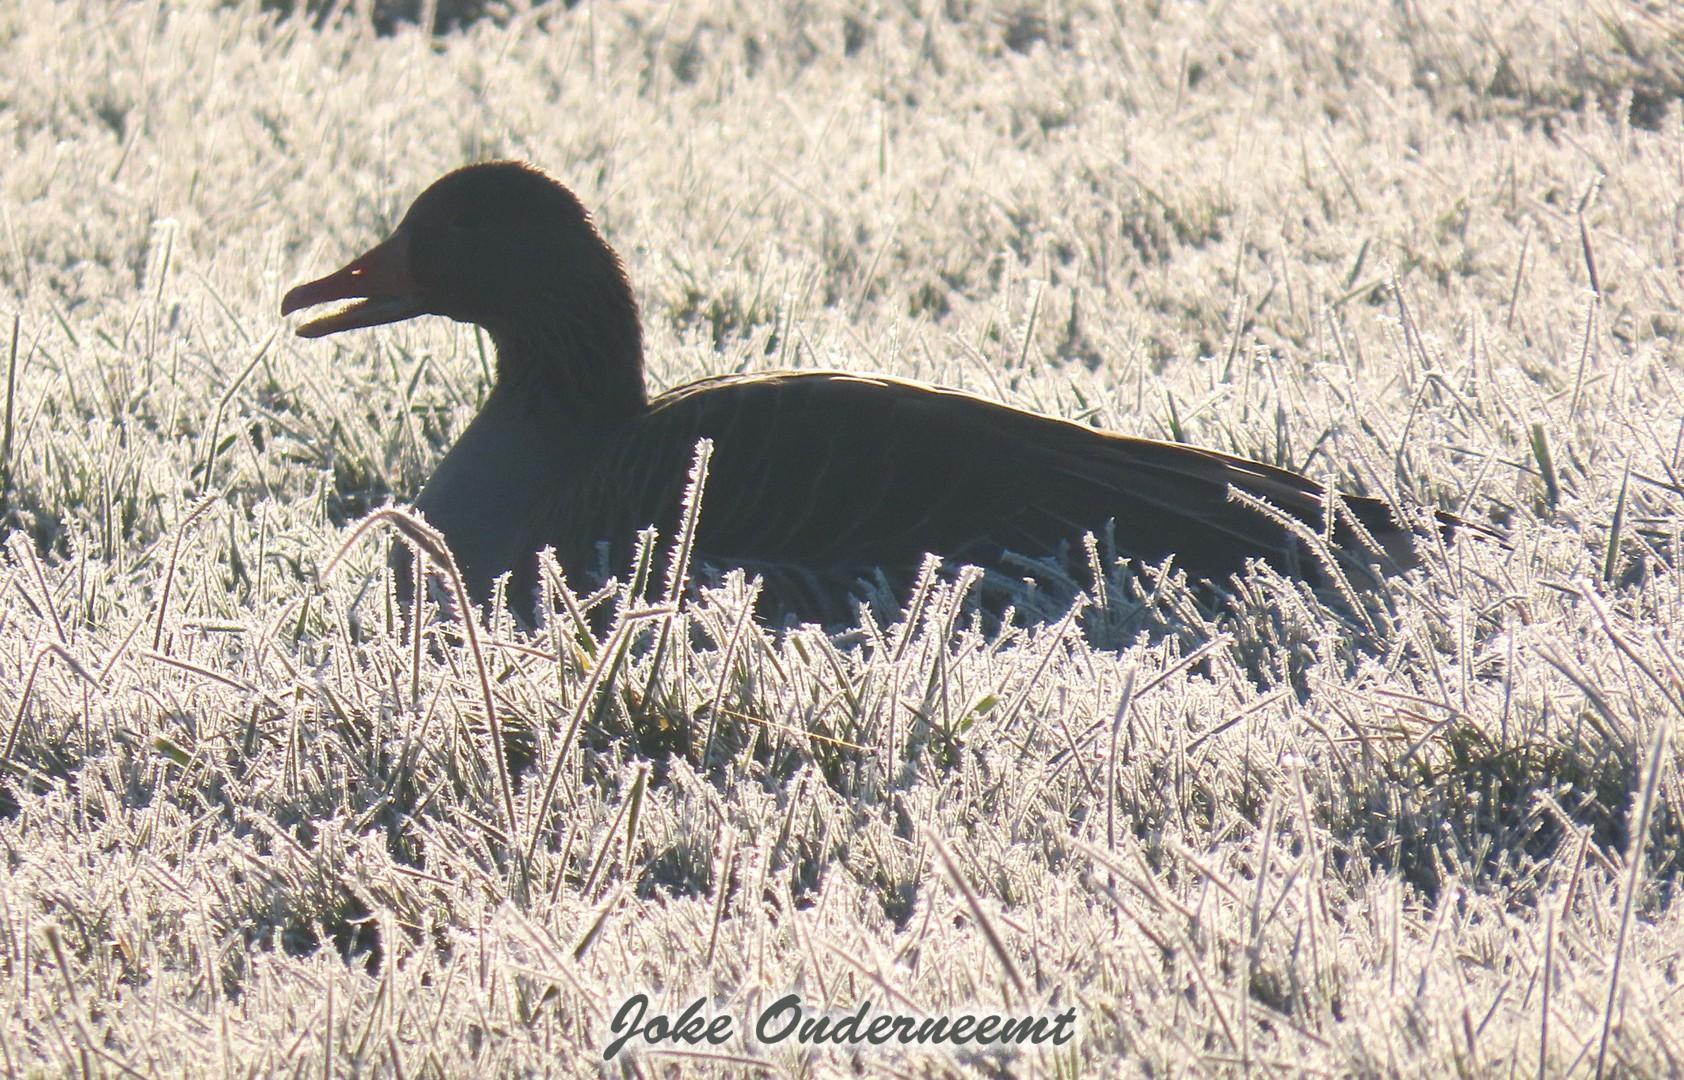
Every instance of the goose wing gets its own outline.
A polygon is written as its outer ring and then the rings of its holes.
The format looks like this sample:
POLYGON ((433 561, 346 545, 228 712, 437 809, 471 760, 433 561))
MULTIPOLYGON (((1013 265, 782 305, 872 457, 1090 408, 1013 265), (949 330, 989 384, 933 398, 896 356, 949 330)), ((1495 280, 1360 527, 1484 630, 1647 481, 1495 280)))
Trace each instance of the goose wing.
MULTIPOLYGON (((1280 522, 1230 497, 1230 488, 1249 493, 1320 530, 1324 499, 1321 485, 1288 471, 1207 450, 1104 432, 959 393, 896 380, 831 373, 793 373, 707 379, 662 396, 639 420, 602 447, 543 524, 539 543, 556 545, 566 565, 590 564, 599 542, 607 542, 611 560, 624 560, 637 530, 652 524, 672 536, 695 442, 707 436, 715 445, 696 541, 696 555, 711 564, 845 582, 881 568, 893 582, 912 574, 926 552, 989 566, 1007 552, 1045 556, 1112 522, 1119 552, 1152 563, 1170 555, 1195 577, 1221 579, 1259 557, 1290 571, 1304 572, 1302 545, 1280 522)), ((1400 558, 1407 558, 1408 545, 1383 502, 1347 497, 1346 506, 1400 558)), ((1356 538, 1342 528, 1334 540, 1350 547, 1356 538)))

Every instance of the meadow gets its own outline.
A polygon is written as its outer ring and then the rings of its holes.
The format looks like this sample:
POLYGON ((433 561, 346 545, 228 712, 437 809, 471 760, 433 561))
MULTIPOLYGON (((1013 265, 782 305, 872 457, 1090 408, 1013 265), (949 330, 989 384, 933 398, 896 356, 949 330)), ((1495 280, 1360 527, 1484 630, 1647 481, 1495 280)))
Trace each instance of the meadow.
POLYGON ((1684 1074, 1684 586, 1684 16, 1666 2, 1086 3, 640 1, 503 8, 439 34, 350 5, 319 24, 245 0, 19 0, 0 11, 0 358, 6 366, 0 491, 0 1070, 8 1076, 842 1076, 1660 1076, 1684 1074), (557 606, 607 605, 604 627, 561 616, 533 634, 494 611, 471 637, 445 619, 406 641, 372 510, 411 498, 489 389, 490 342, 441 318, 303 342, 277 313, 282 292, 373 244, 439 173, 491 156, 531 159, 573 186, 628 264, 657 389, 724 371, 830 367, 926 379, 1086 423, 1248 455, 1360 492, 1498 525, 1509 539, 1423 540, 1422 567, 1373 591, 1368 629, 1260 568, 1215 612, 1170 581, 1102 565, 1078 605, 1028 591, 1016 626, 973 620, 947 577, 855 628, 766 629, 740 579, 666 603, 552 590, 557 606), (817 1011, 1078 1016, 1075 1040, 1036 1047, 761 1045, 747 1020, 791 992, 817 1011), (673 1014, 695 999, 739 1020, 732 1041, 604 1053, 614 1015, 635 992, 673 1014))

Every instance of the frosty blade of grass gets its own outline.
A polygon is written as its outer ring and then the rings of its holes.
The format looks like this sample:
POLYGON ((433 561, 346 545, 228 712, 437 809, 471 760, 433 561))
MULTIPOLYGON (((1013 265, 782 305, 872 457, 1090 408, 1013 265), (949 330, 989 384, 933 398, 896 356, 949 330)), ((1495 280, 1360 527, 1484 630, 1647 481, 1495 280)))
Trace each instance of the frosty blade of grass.
POLYGON ((1653 810, 1659 785, 1660 768, 1666 748, 1668 725, 1657 723, 1633 799, 1633 812, 1630 824, 1621 913, 1611 966, 1594 1071, 1599 1080, 1603 1076, 1629 931, 1638 890, 1641 884, 1645 852, 1653 810))
MULTIPOLYGON (((383 508, 372 513, 356 526, 334 554, 322 571, 324 577, 332 574, 346 554, 373 528, 383 525, 392 528, 412 544, 446 575, 446 583, 452 598, 458 625, 462 628, 467 649, 474 663, 482 699, 490 742, 490 756, 494 764, 504 822, 511 842, 515 842, 519 825, 515 807, 507 757, 508 747, 492 691, 484 653, 480 643, 476 615, 468 592, 451 552, 440 534, 415 516, 394 508, 383 508)), ((416 601, 418 605, 424 601, 418 594, 416 601)))

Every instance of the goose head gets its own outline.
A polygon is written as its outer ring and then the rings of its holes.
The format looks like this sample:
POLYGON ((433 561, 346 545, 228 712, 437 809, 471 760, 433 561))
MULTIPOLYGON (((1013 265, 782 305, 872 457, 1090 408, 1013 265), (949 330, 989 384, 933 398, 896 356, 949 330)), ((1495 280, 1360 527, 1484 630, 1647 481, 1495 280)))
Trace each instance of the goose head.
POLYGON ((512 367, 631 366, 641 384, 641 337, 636 303, 619 258, 596 229, 586 209, 569 189, 537 168, 521 162, 499 161, 466 166, 439 178, 416 199, 390 236, 334 273, 292 288, 281 301, 282 315, 334 301, 351 300, 349 306, 300 324, 295 333, 307 339, 434 314, 484 327, 498 346, 500 373, 512 367))

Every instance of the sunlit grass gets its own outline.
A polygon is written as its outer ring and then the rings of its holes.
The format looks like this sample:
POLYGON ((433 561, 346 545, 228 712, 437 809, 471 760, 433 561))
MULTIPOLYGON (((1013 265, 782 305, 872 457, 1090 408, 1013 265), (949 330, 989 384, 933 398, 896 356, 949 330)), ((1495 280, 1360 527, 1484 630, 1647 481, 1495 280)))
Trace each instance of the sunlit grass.
MULTIPOLYGON (((318 31, 244 4, 26 3, 1 9, 0 358, 5 361, 0 622, 0 1063, 10 1073, 495 1075, 594 1072, 613 1012, 636 989, 675 1009, 700 995, 742 1019, 794 989, 826 1008, 936 1013, 1081 1010, 1079 1043, 980 1063, 946 1050, 719 1048, 811 1073, 1179 1074, 1664 1075, 1679 1069, 1680 670, 1680 350, 1684 22, 1661 4, 1335 4, 871 8, 602 4, 524 10, 447 35, 377 34, 353 17, 318 31), (281 292, 377 240, 429 180, 467 159, 526 156, 573 185, 625 258, 639 294, 658 388, 729 370, 835 366, 925 378, 1090 423, 1254 456, 1365 493, 1503 523, 1513 543, 1426 541, 1423 568, 1374 597, 1373 629, 1262 571, 1222 608, 1168 580, 1117 573, 1023 595, 1021 626, 975 623, 948 575, 849 633, 770 632, 750 619, 745 580, 672 604, 662 576, 674 537, 649 542, 643 588, 581 597, 558 567, 545 580, 559 617, 532 635, 497 613, 472 636, 442 620, 406 640, 383 552, 401 518, 352 536, 369 511, 412 495, 487 392, 489 342, 439 319, 304 343, 276 315, 281 292)), ((685 1070, 737 1076, 738 1065, 688 1058, 685 1070)))

